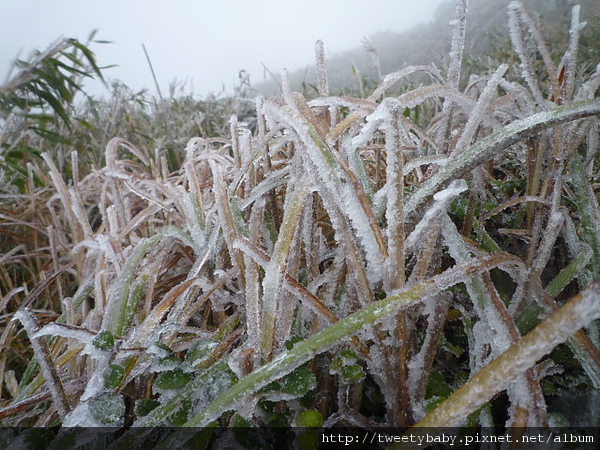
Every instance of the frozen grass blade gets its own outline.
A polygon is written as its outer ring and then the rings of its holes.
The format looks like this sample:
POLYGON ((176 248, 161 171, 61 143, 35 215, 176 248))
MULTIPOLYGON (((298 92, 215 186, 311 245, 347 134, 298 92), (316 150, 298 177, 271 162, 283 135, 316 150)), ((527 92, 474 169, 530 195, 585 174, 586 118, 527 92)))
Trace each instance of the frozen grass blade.
POLYGON ((374 102, 383 96, 387 90, 391 88, 395 84, 412 74, 422 72, 428 74, 435 79, 435 75, 428 66, 410 66, 399 71, 389 74, 384 77, 382 82, 368 98, 367 100, 374 102))
POLYGON ((485 113, 497 92, 498 86, 509 65, 503 64, 496 71, 489 80, 484 89, 475 106, 469 114, 469 118, 459 139, 453 151, 459 153, 469 146, 471 145, 474 136, 477 130, 485 116, 485 113))
POLYGON ((231 260, 231 263, 241 275, 242 284, 243 284, 244 266, 243 257, 239 251, 234 248, 234 243, 238 233, 228 196, 227 188, 224 181, 221 167, 214 160, 209 160, 213 176, 213 187, 215 194, 219 217, 221 226, 223 230, 225 239, 231 260))
MULTIPOLYGON (((245 300, 246 314, 246 327, 248 338, 247 344, 251 349, 260 348, 261 338, 260 334, 261 318, 260 314, 261 294, 259 272, 259 265, 255 262, 246 254, 244 254, 244 260, 246 271, 246 296, 245 300)), ((250 215, 250 238, 250 242, 259 242, 263 215, 264 216, 265 211, 265 200, 262 199, 253 205, 250 215)), ((239 248, 237 240, 235 246, 239 248)))
MULTIPOLYGON (((506 320, 506 315, 502 316, 503 311, 496 308, 492 301, 490 291, 484 281, 484 276, 476 275, 465 281, 466 288, 469 294, 469 298, 480 321, 486 331, 477 337, 486 338, 486 342, 476 342, 470 354, 472 359, 480 359, 475 348, 484 348, 486 344, 491 346, 493 355, 505 350, 511 344, 514 337, 510 335, 509 325, 514 325, 510 317, 506 320)), ((449 248, 449 255, 460 265, 472 259, 471 253, 472 249, 467 245, 450 219, 445 215, 443 219, 442 233, 445 243, 449 248)), ((504 303, 500 306, 504 310, 504 303)))
POLYGON ((405 281, 405 262, 404 241, 405 237, 403 205, 404 201, 404 186, 403 169, 404 163, 403 144, 405 131, 403 129, 401 121, 401 111, 398 105, 390 105, 389 122, 385 124, 386 150, 387 162, 386 166, 387 200, 386 217, 387 221, 387 238, 388 248, 386 290, 391 291, 403 288, 405 281))
POLYGON ((509 24, 510 34, 513 45, 519 56, 521 63, 521 67, 522 75, 526 82, 531 92, 536 103, 539 105, 544 105, 544 99, 539 87, 537 80, 534 73, 532 57, 527 53, 527 42, 525 38, 525 24, 531 23, 529 19, 525 14, 521 2, 517 1, 513 1, 508 5, 509 24))
POLYGON ((524 36, 527 31, 533 38, 541 55, 552 86, 552 96, 558 105, 562 103, 562 97, 561 88, 558 82, 558 73, 556 66, 537 26, 525 9, 521 1, 513 1, 508 5, 509 21, 509 25, 512 43, 520 57, 521 63, 522 73, 532 92, 536 101, 542 100, 542 95, 531 73, 533 60, 526 50, 527 45, 527 41, 524 36))
POLYGON ((569 167, 571 174, 571 178, 575 196, 575 202, 579 213, 581 217, 582 240, 592 249, 592 262, 589 267, 593 279, 597 278, 600 274, 600 231, 598 221, 600 218, 600 208, 597 200, 589 183, 583 164, 583 158, 576 153, 571 159, 569 167))
POLYGON ((367 259, 367 269, 371 278, 378 279, 383 275, 375 269, 382 266, 384 257, 387 257, 387 250, 379 227, 368 200, 357 178, 337 153, 333 151, 323 139, 323 133, 318 130, 319 126, 303 99, 295 98, 293 107, 285 105, 278 107, 271 103, 266 111, 294 130, 306 150, 307 156, 306 164, 309 175, 314 178, 314 183, 322 190, 321 195, 324 199, 327 208, 337 210, 328 212, 334 221, 337 215, 343 215, 344 234, 354 242, 354 233, 347 229, 346 223, 350 222, 364 248, 367 259))
POLYGON ((164 239, 171 237, 175 237, 181 240, 185 243, 190 241, 189 237, 180 231, 174 228, 170 228, 149 238, 142 239, 135 247, 127 259, 121 271, 117 277, 109 294, 108 302, 102 323, 102 329, 110 331, 113 335, 123 336, 127 333, 136 309, 137 302, 143 290, 134 280, 138 274, 138 266, 147 253, 160 242, 164 239))
POLYGON ((327 73, 327 69, 325 57, 325 49, 323 41, 317 40, 315 46, 316 65, 317 71, 317 83, 319 94, 324 97, 329 96, 329 86, 327 73))
MULTIPOLYGON (((456 18, 451 23, 453 28, 452 33, 448 70, 445 82, 448 87, 457 92, 460 80, 463 52, 465 47, 466 25, 469 0, 456 0, 456 18)), ((444 143, 445 153, 448 154, 448 142, 452 126, 455 104, 452 98, 445 98, 442 110, 442 124, 439 131, 440 141, 444 143)))
POLYGON ((450 60, 446 80, 449 85, 457 89, 459 83, 462 64, 462 60, 465 43, 466 30, 467 12, 470 0, 456 0, 456 18, 451 23, 453 28, 450 55, 449 54, 450 60))
POLYGON ((50 170, 49 174, 63 204, 66 217, 76 242, 83 240, 83 232, 75 215, 72 203, 72 198, 60 172, 54 163, 50 155, 45 152, 42 156, 44 159, 50 170))
POLYGON ((26 309, 21 309, 14 315, 14 319, 18 320, 22 323, 30 338, 33 349, 45 378, 47 387, 51 393, 56 409, 60 417, 64 417, 71 411, 61 379, 57 372, 46 343, 43 338, 33 336, 40 330, 32 313, 26 309))
POLYGON ((132 287, 134 278, 137 273, 137 267, 142 259, 150 249, 163 239, 164 234, 158 234, 139 243, 132 252, 114 283, 114 287, 110 293, 106 310, 102 324, 102 329, 110 331, 114 335, 123 336, 127 331, 131 322, 128 313, 132 308, 130 305, 130 291, 132 287))
MULTIPOLYGON (((284 276, 286 284, 286 288, 303 302, 316 313, 331 323, 335 323, 339 320, 323 303, 320 299, 313 294, 296 279, 288 273, 285 273, 284 276)), ((236 243, 236 246, 241 249, 244 253, 264 269, 270 265, 270 258, 263 250, 257 247, 241 236, 236 243)), ((254 332, 260 329, 258 327, 254 332)))
POLYGON ((275 345, 275 333, 277 325, 284 326, 286 324, 278 324, 277 310, 288 259, 294 240, 294 234, 302 213, 308 192, 308 181, 306 176, 302 176, 295 185, 292 192, 287 194, 282 223, 272 257, 265 270, 265 275, 263 283, 263 298, 261 311, 260 346, 262 356, 267 360, 271 359, 275 345))
POLYGON ((569 264, 564 268, 561 271, 545 288, 545 290, 550 297, 554 298, 558 296, 573 279, 577 278, 588 265, 592 257, 592 249, 586 244, 581 244, 580 249, 581 249, 577 257, 569 264))
MULTIPOLYGON (((561 63, 562 67, 561 69, 564 76, 562 84, 562 94, 564 99, 572 99, 574 92, 575 80, 578 46, 579 48, 579 38, 580 32, 586 24, 579 22, 580 6, 577 4, 572 6, 572 14, 571 27, 569 33, 569 45, 561 63)), ((555 76, 560 79, 560 72, 555 76)))
POLYGON ((444 185, 454 179, 461 177, 480 164, 497 155, 505 149, 515 143, 544 129, 554 125, 587 117, 600 113, 600 100, 574 103, 534 114, 526 118, 515 121, 498 131, 478 141, 463 152, 453 158, 433 176, 421 185, 409 198, 405 207, 406 216, 413 219, 418 210, 444 185))

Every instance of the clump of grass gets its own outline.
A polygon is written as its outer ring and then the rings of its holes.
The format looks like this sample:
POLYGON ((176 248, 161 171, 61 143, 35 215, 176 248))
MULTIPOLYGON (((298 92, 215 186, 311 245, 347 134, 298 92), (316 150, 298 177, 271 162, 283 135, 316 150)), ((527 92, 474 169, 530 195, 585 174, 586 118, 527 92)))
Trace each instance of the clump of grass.
MULTIPOLYGON (((295 425, 295 417, 319 417, 318 425, 381 426, 454 426, 474 422, 496 423, 489 400, 505 389, 510 403, 505 426, 543 426, 551 424, 542 377, 565 367, 576 367, 585 377, 584 389, 599 389, 598 321, 598 203, 591 174, 597 169, 598 70, 587 79, 577 79, 578 8, 574 8, 570 44, 560 64, 553 62, 539 33, 519 1, 510 3, 511 36, 521 64, 513 67, 500 62, 495 72, 472 77, 465 87, 460 85, 467 2, 460 0, 457 7, 449 66, 444 75, 434 67, 411 67, 386 76, 367 98, 330 96, 323 44, 317 43, 318 98, 310 101, 291 91, 284 76, 281 96, 258 100, 254 134, 232 117, 229 137, 196 137, 188 140, 180 168, 173 170, 164 153, 150 151, 119 137, 107 142, 102 168, 79 169, 79 152, 72 148, 69 178, 49 151, 29 166, 29 180, 21 195, 9 197, 16 206, 2 217, 30 236, 2 258, 4 328, 0 358, 6 400, 0 407, 0 419, 8 425, 121 426, 133 428, 121 438, 124 444, 150 426, 295 425), (429 75, 431 84, 413 88, 396 97, 385 93, 415 73, 429 75), (532 54, 524 50, 523 38, 531 33, 548 72, 541 75, 530 71, 532 54), (573 357, 557 356, 538 362, 566 340, 573 357), (34 354, 27 350, 27 339, 34 344, 34 354)), ((175 435, 162 444, 165 448, 186 437, 175 435)))

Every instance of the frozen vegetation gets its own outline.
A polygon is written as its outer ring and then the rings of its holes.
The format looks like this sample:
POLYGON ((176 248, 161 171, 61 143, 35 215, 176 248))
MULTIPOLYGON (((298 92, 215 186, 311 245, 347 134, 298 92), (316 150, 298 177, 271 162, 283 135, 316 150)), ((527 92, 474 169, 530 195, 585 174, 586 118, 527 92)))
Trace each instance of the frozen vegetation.
MULTIPOLYGON (((334 95, 330 90, 324 44, 316 43, 317 98, 309 99, 292 90, 284 74, 281 95, 254 99, 247 84, 240 85, 236 97, 199 100, 181 93, 153 106, 145 95, 116 84, 110 101, 91 99, 77 106, 72 100, 83 76, 103 76, 87 46, 75 41, 60 41, 21 66, 1 91, 1 244, 0 421, 5 426, 114 426, 128 431, 107 439, 116 446, 143 439, 146 426, 346 426, 363 427, 455 426, 530 427, 563 424, 598 427, 597 393, 600 388, 600 211, 598 202, 600 62, 578 60, 578 41, 586 12, 574 5, 567 42, 558 58, 550 51, 538 22, 519 0, 510 2, 506 11, 513 55, 507 60, 490 55, 489 70, 469 72, 464 57, 469 1, 457 0, 450 52, 445 65, 410 66, 387 75, 364 96, 334 95), (552 405, 560 396, 588 396, 578 415, 552 405)), ((170 435, 162 448, 175 448, 190 436, 186 433, 170 435)))

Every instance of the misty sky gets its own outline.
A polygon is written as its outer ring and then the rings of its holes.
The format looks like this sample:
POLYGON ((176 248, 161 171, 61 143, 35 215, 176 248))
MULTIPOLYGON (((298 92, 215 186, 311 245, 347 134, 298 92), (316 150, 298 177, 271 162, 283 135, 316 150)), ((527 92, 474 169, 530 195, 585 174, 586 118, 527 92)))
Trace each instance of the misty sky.
POLYGON ((313 61, 315 40, 322 39, 329 54, 358 47, 362 38, 384 30, 401 31, 421 22, 428 22, 442 0, 244 0, 170 0, 108 0, 98 1, 66 0, 2 0, 2 26, 0 30, 0 83, 4 81, 14 57, 26 58, 34 48, 43 49, 62 36, 77 38, 84 43, 92 29, 99 29, 96 39, 109 40, 113 44, 91 44, 100 65, 119 65, 106 72, 106 77, 121 79, 134 90, 146 88, 155 93, 154 84, 141 45, 145 43, 163 91, 174 79, 187 82, 196 94, 205 95, 209 92, 232 91, 241 68, 249 72, 253 83, 261 82, 264 78, 263 62, 273 73, 280 73, 283 68, 293 70, 305 67, 313 61))

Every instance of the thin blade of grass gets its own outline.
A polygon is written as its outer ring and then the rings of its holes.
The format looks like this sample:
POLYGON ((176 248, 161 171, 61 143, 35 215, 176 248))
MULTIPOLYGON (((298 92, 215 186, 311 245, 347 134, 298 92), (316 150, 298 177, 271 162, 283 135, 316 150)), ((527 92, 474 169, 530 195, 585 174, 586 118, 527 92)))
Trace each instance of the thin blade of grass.
POLYGON ((534 114, 526 118, 515 121, 498 131, 478 141, 463 152, 448 161, 439 171, 420 186, 409 198, 405 206, 405 213, 407 217, 413 220, 420 208, 443 186, 452 180, 459 178, 483 162, 498 155, 505 149, 528 136, 532 136, 543 129, 548 128, 556 124, 575 120, 598 114, 600 114, 600 100, 594 100, 574 103, 534 114))

